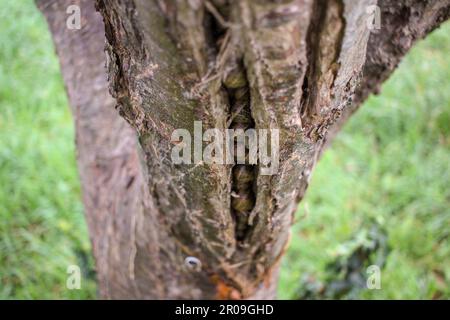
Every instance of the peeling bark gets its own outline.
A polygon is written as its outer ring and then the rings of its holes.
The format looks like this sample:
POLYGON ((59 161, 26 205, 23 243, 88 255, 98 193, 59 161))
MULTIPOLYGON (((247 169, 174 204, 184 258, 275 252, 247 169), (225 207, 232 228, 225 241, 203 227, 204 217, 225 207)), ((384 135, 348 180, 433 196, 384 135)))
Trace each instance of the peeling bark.
POLYGON ((98 0, 96 5, 103 19, 103 24, 89 0, 69 1, 81 4, 84 25, 80 33, 64 29, 67 1, 40 0, 40 7, 46 16, 53 34, 76 123, 78 159, 88 223, 96 260, 101 298, 217 299, 274 298, 279 262, 289 243, 289 230, 298 203, 304 195, 314 166, 324 148, 352 112, 385 80, 414 42, 424 36, 449 16, 450 1, 378 0, 382 15, 382 30, 374 32, 367 28, 367 7, 376 4, 377 0, 290 0, 274 1, 130 0, 124 1, 98 0), (232 165, 210 164, 174 165, 171 160, 171 133, 180 127, 194 134, 194 121, 202 121, 203 128, 280 129, 280 155, 278 172, 273 176, 263 175, 261 163, 232 165), (107 93, 102 48, 105 35, 110 92, 117 102, 118 113, 131 125, 132 129, 115 113, 113 100, 107 93))
POLYGON ((386 81, 396 68, 409 50, 417 41, 422 39, 450 17, 449 7, 450 1, 433 1, 411 0, 398 1, 390 0, 378 1, 381 14, 381 30, 373 30, 369 39, 367 53, 364 65, 363 74, 360 85, 356 89, 352 103, 333 126, 327 136, 327 146, 333 138, 353 113, 357 111, 370 94, 378 94, 381 89, 381 85, 386 81))

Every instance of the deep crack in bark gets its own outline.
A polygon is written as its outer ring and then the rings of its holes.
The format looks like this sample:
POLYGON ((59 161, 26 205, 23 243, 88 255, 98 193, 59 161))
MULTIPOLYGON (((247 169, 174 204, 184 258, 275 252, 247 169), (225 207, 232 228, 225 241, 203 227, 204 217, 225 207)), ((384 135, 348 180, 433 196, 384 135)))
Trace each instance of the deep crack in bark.
POLYGON ((245 68, 240 54, 229 55, 229 49, 233 45, 230 36, 229 5, 228 1, 204 2, 207 10, 206 16, 205 32, 206 36, 216 47, 215 68, 221 77, 221 83, 227 95, 229 117, 228 122, 228 128, 233 130, 231 145, 233 152, 233 162, 230 185, 231 192, 230 211, 235 224, 235 238, 241 244, 250 229, 249 222, 250 213, 254 207, 256 195, 256 186, 257 164, 249 163, 250 138, 245 135, 246 130, 255 128, 255 123, 252 117, 250 107, 250 91, 245 68), (244 136, 245 152, 245 163, 238 162, 237 152, 239 140, 236 135, 244 136))
POLYGON ((328 119, 330 112, 329 108, 332 101, 332 91, 335 79, 340 66, 338 61, 343 40, 345 27, 344 6, 342 0, 320 0, 314 2, 313 13, 308 31, 307 42, 308 66, 302 87, 303 89, 301 101, 301 114, 303 127, 305 131, 305 136, 314 140, 318 140, 323 138, 328 127, 327 121, 334 121, 335 119, 328 119))
MULTIPOLYGON (((255 177, 257 173, 256 164, 249 164, 249 148, 251 147, 249 137, 244 136, 245 142, 245 163, 238 163, 237 152, 237 145, 238 141, 233 140, 234 150, 234 164, 232 170, 231 195, 231 212, 236 223, 235 234, 237 240, 240 241, 244 240, 246 234, 249 230, 249 226, 248 222, 250 214, 255 205, 256 183, 255 177)), ((233 88, 227 87, 230 97, 230 103, 231 119, 230 129, 235 130, 236 134, 243 134, 248 129, 254 129, 254 122, 251 116, 250 105, 250 95, 247 79, 243 77, 242 86, 233 88)), ((242 69, 239 72, 244 76, 246 75, 242 69)), ((224 84, 228 83, 225 80, 224 84)))

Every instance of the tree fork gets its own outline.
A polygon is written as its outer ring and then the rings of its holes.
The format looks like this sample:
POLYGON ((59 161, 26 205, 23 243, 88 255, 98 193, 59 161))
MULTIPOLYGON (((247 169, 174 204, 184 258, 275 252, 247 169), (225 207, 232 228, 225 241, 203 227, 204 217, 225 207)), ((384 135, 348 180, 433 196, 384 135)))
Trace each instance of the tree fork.
POLYGON ((121 1, 99 0, 96 4, 104 23, 89 0, 68 1, 39 0, 39 6, 46 16, 53 35, 76 124, 78 159, 87 219, 95 258, 101 298, 211 299, 274 298, 278 266, 287 244, 294 213, 307 188, 312 170, 324 147, 369 94, 377 90, 415 41, 423 37, 449 17, 450 1, 336 0, 233 1, 219 0, 163 1, 133 0, 121 1), (225 129, 236 124, 235 118, 259 129, 280 129, 280 170, 273 176, 262 175, 260 165, 255 166, 251 190, 248 183, 249 167, 237 174, 238 166, 222 165, 175 165, 170 161, 171 135, 174 129, 183 128, 193 133, 194 121, 202 121, 204 127, 225 129), (65 10, 70 3, 81 7, 83 25, 80 31, 66 30, 65 25, 65 10), (371 32, 367 26, 366 7, 377 4, 381 10, 382 30, 371 32), (244 109, 236 112, 233 96, 243 86, 248 93, 244 109), (105 59, 102 49, 105 37, 110 91, 117 103, 119 113, 115 112, 113 99, 108 95, 103 66, 105 59), (255 198, 250 203, 232 203, 235 193, 255 198), (127 119, 133 130, 117 114, 127 119), (237 218, 239 212, 245 219, 237 218))

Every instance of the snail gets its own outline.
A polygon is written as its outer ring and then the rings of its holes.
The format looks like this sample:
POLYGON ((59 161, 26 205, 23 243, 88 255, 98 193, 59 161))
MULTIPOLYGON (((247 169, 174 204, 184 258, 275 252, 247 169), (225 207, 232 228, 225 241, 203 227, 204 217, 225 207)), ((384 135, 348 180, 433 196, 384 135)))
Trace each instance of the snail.
MULTIPOLYGON (((255 193, 253 188, 255 177, 255 166, 247 163, 245 164, 235 164, 232 169, 232 185, 231 206, 232 212, 235 218, 236 225, 235 230, 237 239, 242 241, 245 236, 248 225, 248 219, 251 211, 255 204, 255 193)), ((226 72, 222 82, 224 87, 228 90, 230 98, 230 109, 232 117, 230 127, 232 129, 239 129, 246 130, 254 127, 254 123, 251 116, 250 105, 250 94, 248 88, 248 84, 242 63, 234 62, 230 71, 226 72)), ((246 159, 248 159, 248 148, 246 148, 246 159)))

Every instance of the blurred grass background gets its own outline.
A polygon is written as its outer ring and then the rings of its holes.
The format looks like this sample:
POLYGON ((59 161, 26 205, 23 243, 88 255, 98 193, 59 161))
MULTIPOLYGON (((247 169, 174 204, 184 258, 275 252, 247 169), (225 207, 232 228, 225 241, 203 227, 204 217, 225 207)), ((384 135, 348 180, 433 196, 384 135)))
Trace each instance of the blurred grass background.
MULTIPOLYGON (((382 261, 382 289, 370 291, 362 286, 340 294, 340 298, 416 299, 425 298, 450 298, 450 82, 450 24, 447 23, 414 48, 384 87, 381 95, 370 99, 351 120, 318 165, 308 193, 299 209, 290 248, 282 264, 279 297, 288 299, 308 296, 302 288, 312 288, 318 298, 335 279, 343 278, 356 257, 360 257, 357 248, 369 248, 376 257, 373 261, 382 261), (375 245, 377 232, 388 250, 381 250, 375 245), (345 269, 329 269, 338 262, 345 269)), ((73 126, 57 60, 46 24, 31 0, 15 1, 0 0, 0 298, 5 299, 76 299, 95 298, 95 281, 91 273, 93 265, 80 196, 80 188, 76 169, 73 126), (67 267, 72 264, 80 265, 84 273, 81 290, 66 290, 67 267)))

